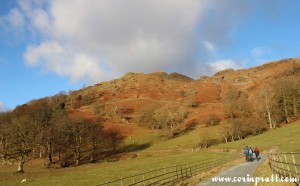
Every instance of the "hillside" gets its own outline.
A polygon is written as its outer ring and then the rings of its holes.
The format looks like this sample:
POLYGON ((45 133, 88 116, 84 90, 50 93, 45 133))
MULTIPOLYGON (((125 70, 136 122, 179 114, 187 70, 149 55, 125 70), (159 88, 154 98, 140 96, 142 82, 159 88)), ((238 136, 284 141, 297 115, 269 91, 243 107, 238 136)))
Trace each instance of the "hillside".
POLYGON ((65 182, 80 185, 119 178, 121 173, 126 176, 138 173, 147 170, 214 157, 220 157, 228 151, 235 153, 240 151, 246 145, 257 146, 263 151, 275 146, 284 151, 299 151, 298 144, 299 122, 291 123, 299 118, 300 108, 300 59, 284 59, 248 69, 235 70, 229 69, 217 73, 210 77, 201 77, 195 80, 181 74, 160 72, 148 74, 138 73, 128 73, 123 77, 107 82, 103 82, 79 90, 31 101, 10 112, 1 114, 0 123, 4 130, 0 130, 0 134, 5 137, 2 141, 13 146, 2 146, 2 150, 9 155, 8 161, 0 167, 0 171, 6 178, 0 178, 0 182, 6 185, 14 185, 22 179, 22 174, 12 175, 16 167, 15 162, 26 163, 20 156, 14 156, 23 145, 27 145, 28 150, 22 156, 28 156, 24 175, 32 181, 32 185, 50 185, 54 183, 65 182), (275 125, 276 130, 269 130, 268 111, 272 114, 272 129, 275 125), (103 129, 99 123, 105 124, 103 129), (19 143, 18 139, 27 143, 19 143), (270 106, 269 111, 265 106, 270 106), (100 180, 95 180, 96 175, 100 180))
POLYGON ((92 117, 100 115, 106 118, 106 124, 138 124, 139 118, 144 110, 154 105, 158 105, 161 107, 168 104, 179 105, 185 108, 189 113, 188 117, 183 120, 185 124, 192 123, 203 126, 208 117, 212 114, 222 120, 226 118, 224 104, 227 95, 231 90, 236 89, 245 94, 249 103, 254 104, 258 97, 266 88, 277 80, 283 77, 292 76, 299 80, 299 76, 294 74, 295 68, 295 64, 299 63, 300 59, 285 59, 273 62, 248 69, 234 70, 230 69, 221 71, 210 77, 205 76, 195 80, 177 73, 168 74, 164 72, 153 73, 149 74, 139 73, 128 73, 123 77, 107 82, 103 82, 75 91, 68 93, 65 104, 70 114, 85 117, 92 117))

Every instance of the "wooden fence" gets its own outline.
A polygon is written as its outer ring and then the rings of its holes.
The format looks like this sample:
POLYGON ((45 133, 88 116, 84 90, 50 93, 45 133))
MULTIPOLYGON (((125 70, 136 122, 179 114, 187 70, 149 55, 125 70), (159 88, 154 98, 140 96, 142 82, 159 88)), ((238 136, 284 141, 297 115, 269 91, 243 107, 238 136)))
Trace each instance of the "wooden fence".
POLYGON ((155 185, 173 185, 177 182, 204 172, 211 170, 211 169, 219 167, 224 164, 242 157, 242 154, 231 154, 227 153, 221 158, 209 159, 200 161, 190 162, 190 163, 173 166, 158 169, 126 177, 111 181, 99 184, 99 186, 113 186, 111 185, 120 186, 125 186, 140 185, 144 186, 155 185))
POLYGON ((271 150, 268 154, 268 158, 270 167, 274 173, 280 176, 284 177, 293 178, 298 181, 294 182, 298 185, 299 185, 300 177, 300 172, 299 174, 300 168, 300 164, 296 162, 300 162, 300 154, 299 152, 281 153, 271 150))

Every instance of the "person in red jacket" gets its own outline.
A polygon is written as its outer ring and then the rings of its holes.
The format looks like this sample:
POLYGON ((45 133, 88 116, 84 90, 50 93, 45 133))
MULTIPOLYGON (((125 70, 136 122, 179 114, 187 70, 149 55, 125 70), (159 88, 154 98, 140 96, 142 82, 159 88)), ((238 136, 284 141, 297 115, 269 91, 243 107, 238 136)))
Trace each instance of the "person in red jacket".
POLYGON ((254 151, 256 158, 257 161, 259 161, 259 154, 260 152, 258 148, 256 147, 255 147, 254 151))

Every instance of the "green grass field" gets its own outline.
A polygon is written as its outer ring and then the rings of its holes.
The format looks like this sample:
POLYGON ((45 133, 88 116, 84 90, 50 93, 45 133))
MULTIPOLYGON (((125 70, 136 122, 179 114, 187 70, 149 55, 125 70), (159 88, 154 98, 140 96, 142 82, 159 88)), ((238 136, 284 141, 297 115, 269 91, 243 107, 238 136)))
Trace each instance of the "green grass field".
POLYGON ((243 140, 232 142, 225 144, 220 144, 212 147, 210 148, 219 149, 242 149, 247 145, 253 147, 257 146, 261 151, 265 151, 271 148, 277 148, 281 152, 300 152, 300 121, 293 123, 283 126, 280 128, 274 130, 268 131, 262 134, 257 136, 249 137, 243 140))
POLYGON ((181 152, 173 153, 169 152, 148 154, 148 157, 144 157, 113 162, 108 162, 89 164, 82 165, 77 167, 73 167, 61 169, 47 169, 40 166, 29 165, 30 162, 26 165, 24 174, 16 174, 16 165, 0 165, 0 185, 18 185, 22 179, 27 179, 29 185, 44 185, 42 186, 51 185, 94 185, 119 178, 136 174, 143 172, 165 167, 187 163, 195 161, 199 161, 224 156, 224 153, 212 153, 208 151, 202 151, 200 152, 181 152))
POLYGON ((194 130, 190 131, 187 132, 182 135, 179 136, 171 139, 167 139, 166 135, 162 135, 161 132, 154 131, 150 132, 145 132, 145 130, 140 130, 135 134, 126 139, 125 144, 125 145, 130 146, 128 145, 136 146, 138 147, 143 145, 144 144, 149 144, 149 148, 145 148, 145 152, 152 151, 174 150, 183 149, 191 149, 197 147, 203 138, 204 136, 214 140, 220 143, 222 139, 218 132, 219 131, 221 126, 219 125, 220 126, 216 126, 205 128, 198 128, 194 130))
MULTIPOLYGON (((276 148, 280 152, 300 152, 300 121, 290 124, 284 126, 278 129, 269 131, 257 136, 249 137, 243 140, 232 142, 225 144, 221 144, 211 147, 211 149, 227 149, 242 150, 246 145, 254 147, 257 146, 262 151, 261 155, 266 156, 267 151, 272 148, 276 148)), ((254 177, 265 177, 263 178, 269 177, 274 174, 271 170, 269 166, 268 161, 264 161, 258 168, 255 173, 254 177)), ((276 183, 276 185, 281 186, 289 186, 296 185, 293 183, 276 183)), ((264 186, 271 186, 275 183, 259 183, 259 185, 264 186)), ((300 155, 295 156, 297 162, 300 163, 300 155)))
MULTIPOLYGON (((41 162, 27 162, 25 165, 25 174, 15 174, 17 165, 0 165, 0 185, 41 185, 45 186, 52 185, 96 185, 108 181, 128 176, 155 169, 207 159, 220 157, 224 155, 223 151, 227 149, 231 149, 235 152, 242 151, 245 145, 253 146, 257 146, 263 151, 273 147, 277 147, 282 152, 300 151, 300 140, 299 136, 300 130, 300 122, 296 122, 274 130, 268 131, 261 135, 246 138, 246 139, 225 144, 221 144, 196 152, 192 152, 192 148, 197 147, 203 137, 209 135, 210 139, 222 140, 218 133, 220 126, 196 129, 173 139, 168 140, 165 136, 158 132, 152 131, 143 131, 142 129, 125 140, 124 145, 132 149, 133 151, 124 156, 123 160, 114 162, 101 162, 60 169, 52 168, 48 169, 42 166, 43 160, 37 160, 41 162), (27 179, 27 182, 22 184, 20 183, 22 179, 27 179)), ((262 169, 268 168, 264 166, 262 169)))

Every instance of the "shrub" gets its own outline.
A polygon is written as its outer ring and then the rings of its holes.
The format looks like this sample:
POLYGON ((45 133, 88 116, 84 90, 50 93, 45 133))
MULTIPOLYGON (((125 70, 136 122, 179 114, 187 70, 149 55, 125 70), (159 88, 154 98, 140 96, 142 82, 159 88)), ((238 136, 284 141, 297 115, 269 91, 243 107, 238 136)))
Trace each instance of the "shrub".
POLYGON ((210 126, 214 126, 219 124, 221 120, 220 119, 219 117, 214 114, 210 114, 206 120, 205 125, 206 127, 210 126))
POLYGON ((195 128, 195 127, 198 123, 199 122, 195 119, 193 119, 188 121, 187 121, 184 126, 185 126, 185 130, 187 131, 195 128))
POLYGON ((191 102, 189 105, 190 107, 195 108, 199 107, 199 104, 201 103, 197 102, 191 102))

